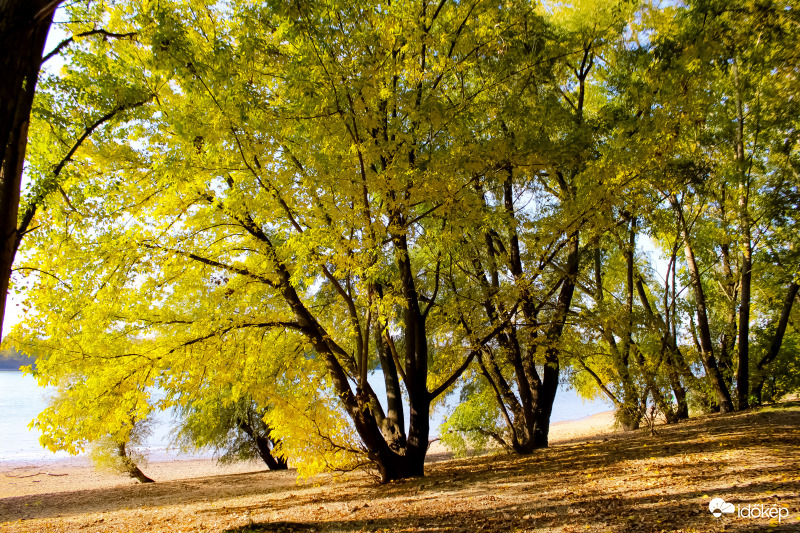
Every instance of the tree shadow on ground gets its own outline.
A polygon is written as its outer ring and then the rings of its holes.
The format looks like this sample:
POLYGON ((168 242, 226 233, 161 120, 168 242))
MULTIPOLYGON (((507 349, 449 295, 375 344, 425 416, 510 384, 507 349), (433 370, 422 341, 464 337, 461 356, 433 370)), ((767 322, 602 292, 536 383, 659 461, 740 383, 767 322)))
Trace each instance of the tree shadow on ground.
POLYGON ((795 531, 799 530, 800 451, 796 445, 800 426, 800 409, 707 416, 677 425, 660 427, 655 437, 648 430, 560 444, 525 457, 510 455, 482 456, 428 464, 426 477, 377 486, 364 475, 322 478, 297 484, 293 473, 259 472, 98 490, 0 499, 0 516, 4 521, 113 511, 130 508, 145 509, 171 504, 199 520, 204 517, 228 523, 228 532, 293 531, 580 531, 620 533, 674 531, 755 531, 769 527, 770 531, 795 531), (735 517, 713 518, 707 504, 715 496, 738 505, 760 504, 790 508, 790 522, 781 524, 735 517), (50 498, 62 498, 61 505, 49 509, 47 503, 50 498), (243 516, 251 517, 248 525, 242 525, 243 516), (176 492, 182 495, 178 503, 172 497, 176 492))
POLYGON ((753 531, 797 532, 798 528, 796 504, 792 518, 781 523, 726 516, 715 518, 709 511, 706 504, 699 505, 686 503, 701 496, 701 490, 672 495, 674 499, 668 502, 658 502, 654 505, 651 499, 631 499, 613 498, 597 499, 587 502, 553 503, 527 507, 501 505, 481 510, 402 513, 387 517, 355 517, 350 519, 332 518, 328 520, 257 522, 224 530, 228 533, 351 532, 460 532, 487 531, 491 532, 512 531, 524 532, 545 531, 598 531, 618 533, 658 533, 668 531, 730 532, 741 533, 753 531))

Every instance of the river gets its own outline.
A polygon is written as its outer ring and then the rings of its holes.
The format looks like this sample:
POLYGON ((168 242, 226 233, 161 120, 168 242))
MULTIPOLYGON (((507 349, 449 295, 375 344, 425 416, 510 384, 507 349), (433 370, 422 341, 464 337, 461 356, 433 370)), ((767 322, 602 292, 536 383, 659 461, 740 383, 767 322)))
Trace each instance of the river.
MULTIPOLYGON (((46 406, 48 390, 38 387, 34 378, 19 371, 0 371, 0 461, 47 461, 70 457, 64 452, 53 453, 39 446, 39 432, 28 428, 29 424, 46 406)), ((579 419, 612 409, 612 405, 604 401, 584 401, 571 388, 561 387, 557 395, 551 420, 554 422, 579 419)), ((171 420, 169 412, 158 412, 155 417, 152 434, 146 443, 151 459, 183 457, 167 449, 170 440, 171 420)), ((431 422, 431 435, 436 436, 444 416, 443 412, 434 412, 431 422)), ((377 376, 372 376, 371 382, 379 395, 383 392, 381 384, 384 381, 377 376)), ((210 456, 209 452, 200 456, 210 456)))

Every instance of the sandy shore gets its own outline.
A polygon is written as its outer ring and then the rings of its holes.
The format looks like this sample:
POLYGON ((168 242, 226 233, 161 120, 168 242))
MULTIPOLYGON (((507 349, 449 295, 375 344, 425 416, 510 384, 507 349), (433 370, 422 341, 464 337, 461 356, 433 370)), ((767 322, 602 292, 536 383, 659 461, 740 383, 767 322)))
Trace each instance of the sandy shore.
MULTIPOLYGON (((137 485, 136 481, 116 474, 94 470, 87 456, 42 462, 0 462, 0 498, 121 487, 128 485, 137 485)), ((238 463, 230 465, 220 465, 212 459, 179 458, 166 461, 152 461, 142 467, 143 471, 158 482, 182 480, 262 471, 266 469, 264 463, 258 461, 238 463)), ((600 436, 613 431, 613 410, 578 420, 553 423, 550 432, 550 441, 554 444, 600 436)), ((444 446, 436 442, 431 445, 429 459, 435 461, 449 458, 450 454, 444 446)))
POLYGON ((655 531, 762 531, 800 531, 800 449, 796 446, 800 428, 800 401, 791 403, 733 414, 702 415, 678 424, 660 426, 656 435, 649 431, 613 432, 613 414, 606 413, 580 420, 553 424, 550 447, 525 456, 504 453, 450 460, 441 445, 431 447, 425 477, 378 485, 375 478, 361 472, 297 479, 296 471, 270 472, 257 463, 221 467, 209 459, 185 458, 171 461, 153 460, 144 470, 159 482, 145 485, 115 476, 95 472, 83 459, 54 463, 20 465, 0 464, 0 533, 129 533, 133 532, 260 533, 273 532, 359 533, 382 531, 461 533, 518 531, 528 533, 591 533, 655 531), (721 498, 741 509, 762 506, 782 510, 782 524, 768 517, 716 517, 708 511, 711 498, 721 498))
POLYGON ((576 420, 556 422, 551 424, 549 436, 550 443, 560 443, 575 440, 580 440, 594 437, 601 438, 606 435, 615 431, 614 425, 615 425, 614 411, 612 410, 576 420))

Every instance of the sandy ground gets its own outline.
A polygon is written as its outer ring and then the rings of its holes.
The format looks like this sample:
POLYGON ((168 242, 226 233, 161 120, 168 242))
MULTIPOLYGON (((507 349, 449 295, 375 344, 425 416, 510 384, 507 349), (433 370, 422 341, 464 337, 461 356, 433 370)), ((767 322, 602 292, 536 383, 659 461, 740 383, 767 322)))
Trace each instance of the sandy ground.
POLYGON ((676 425, 658 427, 655 436, 648 429, 624 433, 612 431, 613 418, 610 413, 552 426, 552 445, 524 457, 504 452, 452 460, 440 446, 431 450, 425 476, 382 485, 362 472, 298 480, 295 471, 271 472, 256 464, 222 468, 207 460, 150 463, 145 471, 159 482, 139 485, 125 479, 94 473, 86 464, 3 465, 0 470, 0 533, 51 533, 68 532, 111 533, 152 532, 245 533, 347 532, 470 533, 474 531, 544 533, 749 533, 755 531, 800 532, 800 401, 778 406, 727 415, 704 415, 676 425), (786 514, 783 518, 733 515, 714 517, 708 507, 714 497, 733 503, 738 511, 760 508, 786 514))
MULTIPOLYGON (((112 473, 95 470, 86 456, 43 462, 0 462, 0 498, 119 487, 138 485, 137 481, 112 473)), ((143 466, 141 470, 158 482, 173 481, 256 472, 267 470, 264 463, 259 461, 237 463, 230 465, 221 465, 212 459, 177 459, 166 461, 152 461, 143 466)), ((614 419, 612 410, 579 420, 559 422, 551 424, 550 439, 551 443, 561 443, 612 432, 614 419)), ((439 442, 434 442, 429 451, 429 463, 451 458, 451 454, 439 442)))

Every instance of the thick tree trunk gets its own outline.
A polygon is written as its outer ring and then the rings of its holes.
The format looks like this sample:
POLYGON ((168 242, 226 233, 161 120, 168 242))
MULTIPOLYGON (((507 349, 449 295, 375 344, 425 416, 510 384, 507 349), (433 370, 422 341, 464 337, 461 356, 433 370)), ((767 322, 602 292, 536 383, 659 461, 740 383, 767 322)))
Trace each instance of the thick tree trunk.
POLYGON ((391 468, 397 468, 401 477, 420 476, 424 475, 424 462, 429 442, 429 421, 431 396, 427 388, 428 364, 428 344, 425 319, 419 304, 419 296, 416 288, 406 234, 394 234, 393 239, 396 260, 400 276, 404 304, 405 346, 405 374, 408 379, 407 385, 409 400, 409 426, 404 456, 392 455, 391 468))
POLYGON ((55 8, 59 2, 51 0, 0 0, 0 320, 0 341, 13 260, 21 238, 17 230, 17 222, 23 166, 27 144, 29 117, 45 44, 55 8))

